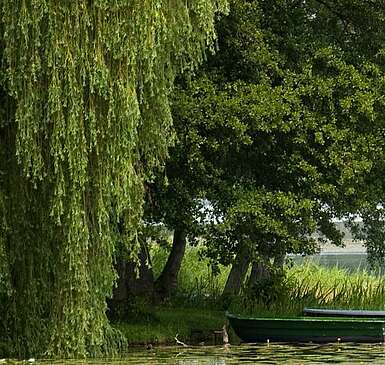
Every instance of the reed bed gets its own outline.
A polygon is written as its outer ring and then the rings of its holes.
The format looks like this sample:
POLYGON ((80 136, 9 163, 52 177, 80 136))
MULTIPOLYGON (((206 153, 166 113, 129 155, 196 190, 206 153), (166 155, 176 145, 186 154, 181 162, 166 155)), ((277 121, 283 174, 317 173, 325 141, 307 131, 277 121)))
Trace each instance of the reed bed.
POLYGON ((279 291, 279 295, 272 299, 262 300, 251 292, 246 292, 243 296, 232 303, 231 310, 261 316, 296 316, 301 315, 304 308, 308 307, 342 309, 352 309, 385 310, 385 276, 361 270, 353 273, 339 267, 327 268, 310 263, 295 265, 286 269, 285 275, 279 287, 271 290, 279 291))
MULTIPOLYGON (((282 278, 271 283, 267 283, 266 293, 270 291, 275 294, 270 298, 262 297, 245 288, 242 294, 232 301, 229 310, 262 316, 296 316, 301 315, 304 307, 332 308, 337 309, 360 309, 385 310, 385 275, 379 271, 371 272, 362 267, 355 269, 335 266, 331 267, 320 266, 310 261, 303 262, 305 263, 288 265, 282 278)), ((178 292, 173 300, 174 304, 186 306, 190 305, 204 307, 208 304, 217 308, 222 306, 227 308, 227 303, 222 302, 221 294, 229 272, 229 267, 220 267, 219 272, 215 272, 211 269, 209 261, 199 254, 199 247, 188 246, 186 251, 178 281, 178 292)), ((159 247, 152 250, 152 258, 155 277, 159 274, 167 258, 168 251, 159 247)))

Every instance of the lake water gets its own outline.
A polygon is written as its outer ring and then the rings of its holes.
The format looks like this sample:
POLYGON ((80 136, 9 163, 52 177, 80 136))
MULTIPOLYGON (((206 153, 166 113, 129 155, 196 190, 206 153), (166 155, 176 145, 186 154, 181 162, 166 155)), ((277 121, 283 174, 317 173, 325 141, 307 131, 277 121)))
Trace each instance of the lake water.
MULTIPOLYGON (((35 361, 36 365, 50 364, 61 365, 99 365, 103 364, 114 365, 156 365, 160 364, 191 365, 215 365, 256 364, 329 364, 385 364, 385 346, 381 344, 336 344, 323 345, 309 344, 303 345, 271 344, 247 345, 233 346, 228 349, 219 346, 182 348, 178 347, 169 347, 157 348, 150 350, 138 349, 130 351, 124 358, 117 360, 104 360, 106 359, 75 361, 35 361)), ((14 364, 28 364, 28 362, 12 362, 14 364)), ((12 364, 9 362, 1 362, 5 364, 12 364)))
POLYGON ((331 268, 336 266, 347 270, 351 272, 359 271, 364 270, 370 271, 370 267, 368 262, 366 253, 328 253, 326 254, 316 255, 304 257, 300 256, 289 256, 289 259, 295 263, 300 264, 308 262, 312 262, 319 265, 331 268))

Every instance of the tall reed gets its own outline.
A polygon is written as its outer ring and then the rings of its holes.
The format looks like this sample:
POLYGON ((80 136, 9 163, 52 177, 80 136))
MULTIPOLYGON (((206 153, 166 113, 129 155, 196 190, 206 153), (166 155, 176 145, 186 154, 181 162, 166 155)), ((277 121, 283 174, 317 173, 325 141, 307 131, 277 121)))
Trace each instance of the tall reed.
MULTIPOLYGON (((266 316, 284 315, 289 316, 300 316, 304 307, 311 307, 345 309, 370 309, 385 310, 385 277, 379 272, 370 272, 361 267, 359 270, 354 271, 340 267, 326 267, 315 264, 310 261, 300 264, 288 265, 285 269, 285 274, 279 282, 277 288, 271 288, 274 292, 278 293, 277 297, 267 302, 245 290, 242 295, 232 302, 230 310, 238 311, 266 316)), ((176 297, 178 303, 189 304, 204 306, 206 302, 218 303, 230 269, 222 266, 218 272, 213 271, 208 260, 199 254, 200 247, 188 245, 178 280, 178 290, 176 297)), ((156 246, 152 250, 152 260, 155 277, 160 273, 167 259, 168 251, 164 248, 156 246)), ((273 285, 277 285, 276 280, 273 285)))
POLYGON ((327 268, 310 263, 300 265, 295 265, 286 269, 286 274, 279 286, 280 295, 272 301, 261 300, 258 296, 254 296, 248 292, 232 304, 232 310, 260 316, 300 316, 305 307, 344 309, 366 309, 385 310, 385 276, 362 270, 352 273, 340 267, 327 268))

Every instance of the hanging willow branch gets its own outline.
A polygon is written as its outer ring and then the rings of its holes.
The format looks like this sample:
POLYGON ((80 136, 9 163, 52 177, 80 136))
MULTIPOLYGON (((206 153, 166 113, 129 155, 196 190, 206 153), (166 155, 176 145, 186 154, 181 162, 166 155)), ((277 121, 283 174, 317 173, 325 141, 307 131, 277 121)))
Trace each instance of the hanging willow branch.
POLYGON ((106 297, 110 296, 115 277, 112 264, 115 245, 114 228, 123 218, 130 252, 136 253, 136 227, 141 215, 144 178, 151 175, 151 169, 166 157, 172 137, 172 124, 168 98, 175 76, 179 73, 195 67, 203 60, 205 49, 211 47, 215 37, 214 18, 216 13, 226 11, 226 0, 94 0, 0 0, 1 11, 0 36, 0 55, 2 59, 0 77, 0 245, 9 279, 9 290, 0 292, 2 322, 1 341, 11 343, 15 355, 44 354, 52 356, 94 356, 109 353, 116 348, 116 336, 109 326, 106 316, 106 297))

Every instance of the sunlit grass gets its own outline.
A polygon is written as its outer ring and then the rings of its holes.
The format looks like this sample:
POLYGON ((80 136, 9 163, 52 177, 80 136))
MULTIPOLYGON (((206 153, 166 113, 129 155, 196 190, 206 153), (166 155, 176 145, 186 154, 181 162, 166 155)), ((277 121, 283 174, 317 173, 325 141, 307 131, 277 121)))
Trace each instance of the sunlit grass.
MULTIPOLYGON (((277 290, 281 292, 277 299, 264 304, 258 297, 251 297, 245 294, 238 297, 230 308, 234 310, 255 311, 264 315, 301 315, 304 307, 311 307, 345 309, 368 309, 385 310, 385 276, 380 273, 370 272, 361 267, 355 271, 338 266, 328 267, 318 265, 310 261, 300 264, 288 265, 285 269, 285 277, 277 290)), ((196 305, 204 307, 208 303, 220 306, 221 296, 230 268, 221 266, 219 273, 215 274, 211 269, 208 260, 200 256, 199 247, 189 246, 186 251, 178 281, 178 291, 174 300, 176 305, 196 305)), ((159 274, 167 258, 167 250, 157 247, 152 251, 152 257, 155 277, 159 274)))
POLYGON ((366 271, 359 271, 352 273, 342 268, 326 268, 309 263, 301 265, 296 265, 286 269, 286 276, 279 289, 280 291, 278 297, 273 300, 266 302, 261 301, 257 296, 246 295, 233 302, 230 310, 261 316, 300 316, 305 307, 343 309, 385 310, 385 276, 372 274, 366 271))
MULTIPOLYGON (((181 340, 188 343, 196 343, 192 338, 192 333, 201 331, 206 339, 211 337, 214 330, 219 330, 225 322, 224 302, 221 294, 230 268, 221 267, 219 273, 215 274, 211 269, 208 260, 200 257, 199 247, 187 247, 178 281, 178 290, 173 299, 161 306, 155 307, 138 304, 139 312, 137 316, 125 323, 115 324, 125 335, 129 343, 134 344, 150 343, 155 344, 175 344, 175 334, 181 340)), ((232 302, 229 311, 263 317, 291 317, 302 316, 303 307, 345 309, 362 309, 385 310, 385 276, 371 273, 362 269, 356 272, 340 267, 323 267, 310 262, 285 267, 285 275, 276 290, 279 294, 275 299, 264 303, 260 297, 250 295, 246 290, 232 302)), ((155 277, 157 277, 166 261, 168 253, 165 249, 157 247, 152 252, 152 260, 155 277)), ((230 333, 233 340, 234 335, 230 333)))
MULTIPOLYGON (((208 306, 216 305, 217 301, 220 300, 221 294, 226 282, 230 267, 218 266, 219 271, 215 272, 212 268, 208 259, 200 255, 200 246, 187 246, 185 254, 178 277, 178 289, 174 296, 173 301, 178 304, 208 306)), ((160 246, 154 246, 151 252, 154 277, 158 277, 167 259, 168 251, 160 246)))

